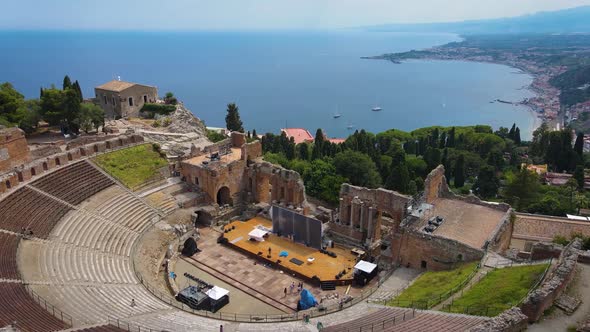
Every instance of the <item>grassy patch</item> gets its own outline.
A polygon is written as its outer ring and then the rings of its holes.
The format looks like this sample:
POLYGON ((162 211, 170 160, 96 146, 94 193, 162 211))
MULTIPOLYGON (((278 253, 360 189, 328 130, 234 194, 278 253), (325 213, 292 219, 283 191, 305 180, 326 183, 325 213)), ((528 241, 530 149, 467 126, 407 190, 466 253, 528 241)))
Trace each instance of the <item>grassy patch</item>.
POLYGON ((167 160, 149 144, 144 144, 112 152, 98 156, 94 160, 98 165, 130 189, 134 190, 144 183, 156 178, 159 174, 158 169, 167 165, 167 160))
POLYGON ((473 262, 462 265, 455 269, 447 271, 427 272, 423 274, 409 287, 405 290, 397 297, 390 301, 389 305, 405 307, 413 306, 423 308, 429 308, 437 304, 442 300, 446 299, 450 291, 454 290, 461 285, 476 268, 478 262, 473 262))
POLYGON ((518 303, 527 293, 546 269, 546 264, 537 265, 510 267, 500 269, 496 269, 491 271, 461 297, 454 301, 451 308, 445 308, 445 311, 468 313, 490 316, 494 316, 518 303))

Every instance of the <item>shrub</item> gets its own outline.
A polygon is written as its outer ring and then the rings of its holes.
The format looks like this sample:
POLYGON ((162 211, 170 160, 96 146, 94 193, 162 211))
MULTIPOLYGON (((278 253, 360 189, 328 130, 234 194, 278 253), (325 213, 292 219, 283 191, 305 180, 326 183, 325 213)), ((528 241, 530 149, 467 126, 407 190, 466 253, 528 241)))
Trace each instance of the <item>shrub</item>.
POLYGON ((146 113, 149 118, 154 118, 155 114, 164 115, 168 115, 176 110, 176 107, 173 105, 163 104, 149 103, 145 103, 140 111, 146 113))
POLYGON ((164 127, 168 127, 172 122, 173 121, 169 118, 165 118, 163 121, 163 125, 164 127))

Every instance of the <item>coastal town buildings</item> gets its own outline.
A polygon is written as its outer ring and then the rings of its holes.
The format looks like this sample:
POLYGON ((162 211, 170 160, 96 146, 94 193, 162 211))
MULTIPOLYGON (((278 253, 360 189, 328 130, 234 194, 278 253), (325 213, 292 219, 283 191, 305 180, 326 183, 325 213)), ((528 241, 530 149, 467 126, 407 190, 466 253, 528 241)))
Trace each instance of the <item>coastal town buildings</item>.
POLYGON ((158 92, 157 87, 117 80, 113 80, 95 88, 95 95, 97 103, 104 110, 106 119, 121 118, 138 117, 141 109, 145 103, 155 103, 158 99, 158 92))

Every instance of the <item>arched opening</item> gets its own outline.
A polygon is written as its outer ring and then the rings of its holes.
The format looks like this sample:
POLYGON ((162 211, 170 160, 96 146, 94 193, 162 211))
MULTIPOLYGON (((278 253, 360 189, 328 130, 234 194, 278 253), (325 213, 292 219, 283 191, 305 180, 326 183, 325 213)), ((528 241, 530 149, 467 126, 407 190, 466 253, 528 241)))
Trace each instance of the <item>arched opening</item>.
POLYGON ((7 189, 10 189, 11 188, 11 184, 9 180, 6 180, 5 183, 7 189))
POLYGON ((17 177, 19 182, 23 182, 23 176, 22 172, 17 172, 17 177))
POLYGON ((55 159, 55 164, 58 166, 62 165, 61 164, 60 160, 57 156, 55 159))
POLYGON ((82 148, 78 151, 80 151, 81 156, 85 157, 86 155, 86 149, 84 148, 82 148))
POLYGON ((111 142, 107 141, 106 144, 106 149, 111 149, 112 147, 112 146, 111 142))
POLYGON ((43 162, 42 166, 44 171, 47 171, 48 169, 48 167, 47 162, 43 162))
POLYGON ((70 153, 68 153, 67 156, 68 160, 71 161, 73 160, 72 154, 70 153))
POLYGON ((98 153, 99 152, 98 147, 97 145, 93 145, 93 147, 94 153, 98 153))
POLYGON ((226 186, 222 186, 219 190, 217 194, 217 202, 220 206, 223 205, 230 204, 231 206, 232 202, 230 191, 228 187, 226 186))
POLYGON ((33 168, 31 168, 31 174, 32 176, 36 176, 36 170, 33 166, 33 168))

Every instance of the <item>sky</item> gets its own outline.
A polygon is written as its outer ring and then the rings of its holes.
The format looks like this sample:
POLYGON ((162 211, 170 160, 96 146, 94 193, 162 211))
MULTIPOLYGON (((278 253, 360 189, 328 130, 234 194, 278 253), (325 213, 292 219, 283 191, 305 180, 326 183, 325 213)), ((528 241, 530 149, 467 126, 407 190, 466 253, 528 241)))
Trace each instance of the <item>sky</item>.
POLYGON ((391 23, 410 23, 443 22, 515 16, 541 11, 554 10, 590 4, 590 0, 289 0, 100 0, 2 0, 0 15, 0 29, 47 29, 140 30, 254 30, 277 29, 327 29, 391 23))

